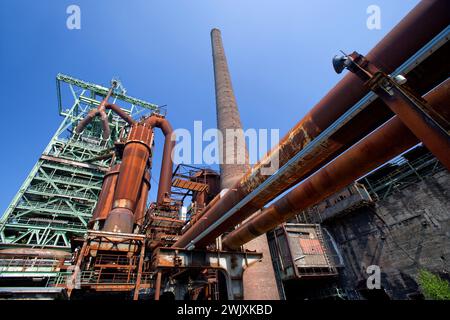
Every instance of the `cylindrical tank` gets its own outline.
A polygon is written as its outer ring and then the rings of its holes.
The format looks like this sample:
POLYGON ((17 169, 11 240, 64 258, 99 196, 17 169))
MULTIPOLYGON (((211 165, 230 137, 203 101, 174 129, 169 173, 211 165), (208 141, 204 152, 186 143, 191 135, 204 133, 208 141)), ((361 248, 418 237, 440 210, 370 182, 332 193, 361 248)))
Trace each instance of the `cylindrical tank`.
POLYGON ((151 126, 144 123, 135 123, 131 128, 125 147, 121 166, 114 197, 113 208, 105 223, 104 230, 106 231, 122 233, 131 233, 133 229, 134 219, 133 215, 136 208, 137 203, 141 187, 141 183, 135 183, 142 181, 144 177, 144 173, 146 169, 151 151, 151 147, 153 139, 153 132, 151 126))
POLYGON ((93 228, 94 224, 98 221, 103 223, 107 218, 112 208, 114 198, 114 194, 116 186, 120 168, 120 164, 116 164, 118 165, 113 166, 111 170, 106 173, 104 177, 101 191, 92 217, 88 225, 89 228, 93 228))
POLYGON ((144 178, 141 184, 141 189, 138 202, 135 210, 134 219, 134 224, 139 226, 142 225, 145 219, 145 215, 148 195, 151 186, 150 183, 150 172, 147 170, 145 173, 144 178))

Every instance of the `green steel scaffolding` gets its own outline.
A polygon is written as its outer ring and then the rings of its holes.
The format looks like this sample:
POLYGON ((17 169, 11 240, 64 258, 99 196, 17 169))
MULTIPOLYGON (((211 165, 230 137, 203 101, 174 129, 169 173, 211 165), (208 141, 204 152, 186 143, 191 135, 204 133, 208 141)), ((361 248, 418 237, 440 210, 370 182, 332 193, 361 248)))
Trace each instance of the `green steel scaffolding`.
MULTIPOLYGON (((108 88, 77 79, 59 73, 56 78, 59 114, 63 117, 62 122, 1 218, 0 223, 0 248, 20 247, 70 249, 70 238, 76 236, 84 236, 88 222, 96 205, 98 195, 101 189, 103 176, 110 166, 117 161, 114 151, 114 143, 120 136, 122 128, 126 128, 127 123, 110 111, 108 115, 112 136, 106 141, 102 140, 102 127, 99 119, 94 119, 80 135, 75 135, 74 130, 77 124, 92 108, 96 108, 107 93, 108 88), (70 107, 64 108, 67 99, 70 107)), ((159 106, 126 95, 125 90, 120 84, 111 97, 114 103, 118 104, 135 119, 149 113, 161 113, 159 106)))

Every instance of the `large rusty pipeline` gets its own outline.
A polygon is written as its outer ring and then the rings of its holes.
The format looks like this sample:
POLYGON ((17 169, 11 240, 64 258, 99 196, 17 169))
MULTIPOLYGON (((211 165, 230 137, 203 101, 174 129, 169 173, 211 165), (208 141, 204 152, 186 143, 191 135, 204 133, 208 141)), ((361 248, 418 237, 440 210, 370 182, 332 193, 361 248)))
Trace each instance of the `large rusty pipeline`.
MULTIPOLYGON (((352 74, 347 74, 298 124, 259 162, 214 205, 205 213, 201 219, 186 231, 174 245, 176 247, 186 247, 205 230, 254 190, 262 183, 269 178, 262 169, 275 158, 279 159, 279 167, 287 163, 290 159, 327 128, 368 93, 368 89, 362 86, 357 76, 352 74)), ((195 246, 201 247, 207 245, 228 228, 241 222, 284 191, 299 182, 394 115, 380 100, 375 100, 371 105, 357 115, 350 124, 345 126, 335 134, 312 155, 281 175, 272 183, 270 188, 263 190, 234 214, 201 239, 196 242, 195 246)), ((448 25, 448 17, 447 13, 450 7, 450 3, 443 1, 422 1, 367 55, 368 59, 375 61, 389 72, 393 71, 420 49, 448 25)), ((420 81, 426 89, 427 76, 420 81)), ((435 68, 428 73, 435 72, 435 68)))
POLYGON ((88 224, 89 228, 93 228, 95 222, 100 221, 104 222, 107 218, 112 208, 114 199, 114 195, 118 177, 120 168, 120 164, 116 164, 111 170, 106 173, 104 177, 101 191, 92 217, 88 224))
POLYGON ((162 204, 166 201, 170 199, 170 195, 172 182, 173 160, 173 152, 175 145, 175 138, 173 133, 173 129, 168 120, 161 116, 153 115, 146 119, 145 123, 153 128, 157 127, 162 131, 165 137, 162 160, 158 189, 157 198, 157 203, 162 204))
MULTIPOLYGON (((396 115, 381 127, 369 135, 315 174, 303 182, 284 196, 226 236, 223 240, 223 246, 230 250, 237 250, 244 244, 285 222, 303 210, 322 201, 364 175, 420 142, 417 138, 396 115)), ((449 103, 450 96, 449 91, 450 80, 448 80, 425 97, 434 109, 440 112, 439 107, 449 103)))
POLYGON ((418 141, 415 137, 402 123, 399 119, 395 117, 332 162, 302 183, 282 198, 271 205, 232 232, 223 239, 223 247, 232 250, 237 250, 242 245, 250 241, 254 238, 276 227, 303 210, 325 199, 346 186, 356 179, 414 145, 418 141))

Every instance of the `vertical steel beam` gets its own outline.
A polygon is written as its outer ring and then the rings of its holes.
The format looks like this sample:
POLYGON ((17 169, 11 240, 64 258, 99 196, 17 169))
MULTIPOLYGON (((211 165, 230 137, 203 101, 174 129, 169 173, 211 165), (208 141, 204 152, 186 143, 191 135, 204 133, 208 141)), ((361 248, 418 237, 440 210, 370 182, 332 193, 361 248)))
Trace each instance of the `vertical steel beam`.
POLYGON ((160 292, 161 288, 162 272, 158 270, 157 275, 155 287, 155 297, 154 295, 155 300, 160 300, 160 292))

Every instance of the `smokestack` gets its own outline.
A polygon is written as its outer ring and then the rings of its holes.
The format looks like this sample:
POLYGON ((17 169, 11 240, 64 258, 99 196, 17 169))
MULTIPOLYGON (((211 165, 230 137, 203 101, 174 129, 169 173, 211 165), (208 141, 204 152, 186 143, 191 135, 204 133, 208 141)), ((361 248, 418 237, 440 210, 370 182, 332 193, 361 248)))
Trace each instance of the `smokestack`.
MULTIPOLYGON (((217 122, 217 126, 223 137, 223 143, 219 143, 221 183, 221 189, 230 189, 236 184, 249 169, 248 160, 248 155, 238 108, 234 94, 225 54, 219 29, 212 29, 211 36, 214 70, 216 100, 217 122)), ((243 277, 244 300, 278 300, 280 299, 270 254, 267 238, 264 234, 249 242, 244 249, 263 253, 263 257, 262 261, 246 270, 243 277)))
POLYGON ((223 142, 219 141, 221 184, 221 189, 229 189, 240 179, 249 168, 248 163, 248 159, 239 111, 234 94, 225 54, 219 29, 212 29, 211 34, 215 84, 217 122, 217 126, 223 137, 223 142))

